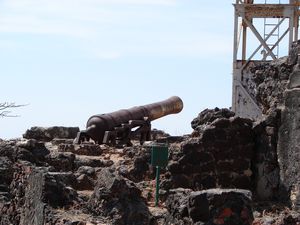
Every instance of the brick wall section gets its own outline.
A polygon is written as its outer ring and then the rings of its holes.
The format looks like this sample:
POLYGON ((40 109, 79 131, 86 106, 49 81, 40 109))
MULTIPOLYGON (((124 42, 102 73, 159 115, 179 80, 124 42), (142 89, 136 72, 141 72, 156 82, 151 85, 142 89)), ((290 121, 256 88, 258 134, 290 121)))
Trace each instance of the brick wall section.
POLYGON ((252 189, 251 178, 252 174, 251 167, 251 162, 254 151, 254 134, 252 128, 252 120, 236 117, 230 118, 218 118, 211 123, 206 125, 204 130, 198 132, 198 137, 192 138, 182 143, 181 150, 179 155, 173 155, 171 160, 168 165, 168 169, 171 174, 169 181, 162 184, 172 188, 176 188, 180 187, 187 188, 191 188, 194 190, 200 190, 218 187, 223 188, 237 188, 252 189))

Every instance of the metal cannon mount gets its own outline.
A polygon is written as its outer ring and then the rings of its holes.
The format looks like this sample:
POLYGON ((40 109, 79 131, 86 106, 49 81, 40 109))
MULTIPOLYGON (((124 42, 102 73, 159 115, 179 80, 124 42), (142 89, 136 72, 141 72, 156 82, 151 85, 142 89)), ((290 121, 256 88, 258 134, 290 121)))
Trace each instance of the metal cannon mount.
POLYGON ((122 145, 132 146, 131 140, 138 137, 141 144, 151 139, 151 121, 165 116, 170 114, 179 113, 183 107, 183 102, 179 97, 173 96, 167 100, 142 106, 135 107, 128 109, 124 109, 110 113, 95 115, 89 118, 87 122, 86 130, 83 130, 78 133, 74 143, 79 144, 85 141, 89 141, 91 139, 95 141, 95 143, 112 145, 113 146, 118 145, 118 146, 122 145))

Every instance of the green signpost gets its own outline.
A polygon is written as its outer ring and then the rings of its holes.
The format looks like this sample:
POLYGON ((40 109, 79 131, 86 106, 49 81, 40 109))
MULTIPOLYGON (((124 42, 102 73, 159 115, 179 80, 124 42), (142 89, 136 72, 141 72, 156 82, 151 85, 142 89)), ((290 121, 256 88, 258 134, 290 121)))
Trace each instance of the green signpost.
POLYGON ((156 144, 152 146, 151 157, 151 165, 154 167, 156 167, 156 189, 155 202, 155 206, 158 206, 159 198, 159 186, 160 168, 162 167, 166 167, 168 162, 168 145, 166 144, 156 144))

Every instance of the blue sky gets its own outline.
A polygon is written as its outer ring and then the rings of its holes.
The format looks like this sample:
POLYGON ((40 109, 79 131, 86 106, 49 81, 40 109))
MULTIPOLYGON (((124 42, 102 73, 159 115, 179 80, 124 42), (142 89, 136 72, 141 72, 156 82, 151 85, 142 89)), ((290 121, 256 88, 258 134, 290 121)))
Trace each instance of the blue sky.
POLYGON ((233 9, 231 0, 217 1, 181 0, 1 0, 0 5, 0 54, 1 102, 13 102, 30 105, 14 110, 14 114, 21 115, 16 118, 0 118, 0 138, 20 137, 30 126, 78 126, 83 130, 89 116, 100 113, 104 113, 163 100, 174 95, 180 96, 184 102, 184 110, 179 114, 166 117, 154 122, 152 126, 175 135, 191 133, 190 122, 202 109, 217 107, 229 107, 231 102, 233 23, 233 9))

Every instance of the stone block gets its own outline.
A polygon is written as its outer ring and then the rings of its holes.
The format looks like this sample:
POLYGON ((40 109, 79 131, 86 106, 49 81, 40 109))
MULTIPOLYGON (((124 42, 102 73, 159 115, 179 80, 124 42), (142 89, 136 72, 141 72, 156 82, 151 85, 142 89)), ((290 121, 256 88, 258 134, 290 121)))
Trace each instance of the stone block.
POLYGON ((222 224, 227 225, 251 225, 253 221, 253 215, 251 205, 252 202, 251 197, 251 192, 246 190, 236 189, 212 189, 194 192, 188 189, 172 189, 167 199, 166 204, 169 216, 167 218, 165 224, 189 224, 218 225, 222 224))
POLYGON ((188 200, 188 209, 189 215, 192 219, 194 223, 199 221, 204 222, 212 222, 209 224, 224 224, 237 225, 244 224, 251 225, 253 220, 252 210, 251 205, 251 192, 249 191, 238 189, 210 189, 205 191, 193 192, 191 193, 188 200))
POLYGON ((57 171, 66 172, 71 171, 75 168, 75 164, 74 164, 76 156, 72 153, 52 153, 46 156, 46 161, 49 165, 53 166, 56 170, 57 171))
POLYGON ((54 138, 65 139, 74 139, 79 131, 79 128, 77 127, 66 127, 58 126, 54 126, 52 127, 32 127, 25 132, 25 134, 23 134, 23 137, 27 139, 35 139, 41 141, 50 141, 54 139, 54 138))
POLYGON ((69 144, 60 144, 58 147, 59 151, 62 152, 71 152, 78 155, 79 155, 98 156, 102 154, 103 151, 99 145, 95 144, 83 144, 79 145, 69 144))
POLYGON ((110 169, 105 168, 100 171, 95 189, 88 203, 88 207, 91 212, 97 215, 100 215, 110 217, 112 221, 112 224, 121 224, 144 225, 149 224, 149 211, 145 203, 141 197, 141 192, 133 183, 121 176, 116 172, 110 169))
POLYGON ((71 204, 77 201, 77 194, 72 188, 67 186, 63 182, 58 179, 59 175, 57 174, 49 174, 45 168, 40 168, 38 169, 34 169, 29 175, 26 188, 25 187, 24 205, 22 209, 23 211, 21 214, 21 220, 20 224, 27 224, 42 225, 46 223, 47 211, 47 207, 59 208, 66 207, 71 204))

